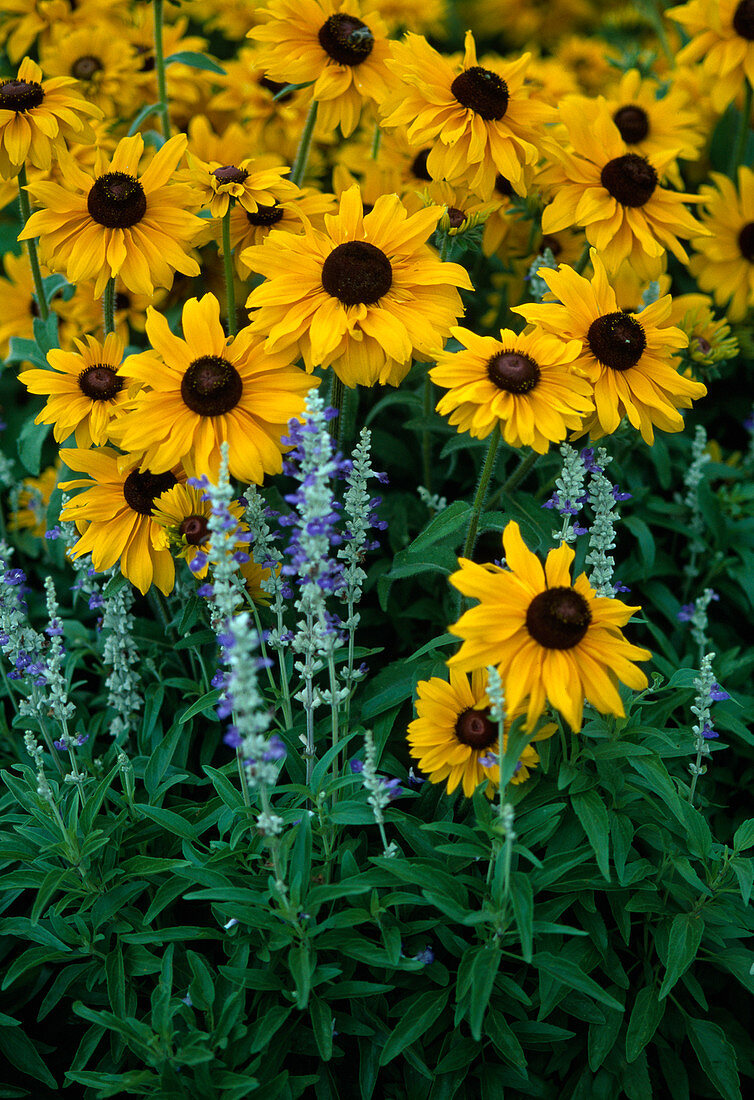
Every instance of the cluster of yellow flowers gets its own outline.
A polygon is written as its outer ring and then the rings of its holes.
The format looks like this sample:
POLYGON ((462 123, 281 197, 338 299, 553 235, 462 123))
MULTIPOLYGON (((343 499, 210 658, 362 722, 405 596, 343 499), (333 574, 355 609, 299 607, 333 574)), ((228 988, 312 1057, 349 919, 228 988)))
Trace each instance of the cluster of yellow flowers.
MULTIPOLYGON (((427 379, 445 391, 436 407, 459 431, 543 453, 572 433, 599 440, 626 420, 652 445, 655 430, 681 431, 681 412, 707 392, 678 357, 691 338, 690 360, 705 363, 703 343, 728 337, 714 304, 735 323, 754 305, 754 172, 742 165, 754 78, 754 0, 689 0, 657 24, 619 3, 462 0, 455 13, 468 26, 460 53, 439 50, 448 26, 442 0, 268 0, 265 6, 219 0, 186 0, 181 9, 93 0, 0 0, 0 39, 15 70, 0 80, 0 204, 20 198, 28 260, 9 253, 0 285, 0 353, 12 337, 32 337, 34 318, 58 313, 61 348, 19 376, 30 392, 48 398, 36 422, 52 425, 64 464, 84 476, 62 484, 80 490, 61 515, 79 525, 75 555, 91 552, 96 570, 115 565, 144 593, 154 584, 167 594, 174 584, 174 554, 189 559, 207 540, 206 505, 185 479, 218 473, 221 444, 228 441, 231 476, 248 485, 281 471, 286 423, 302 414, 306 391, 329 374, 342 386, 400 385, 414 362, 433 363, 427 379), (733 101, 744 118, 731 176, 705 175, 708 140, 715 121, 733 101), (644 47, 633 63, 585 32, 599 15, 617 36, 627 20, 644 47), (460 326, 465 294, 487 298, 482 271, 493 272, 492 323, 483 333, 460 326), (671 296, 668 252, 711 294, 671 296), (543 301, 527 301, 525 273, 547 249, 560 266, 537 271, 547 288, 543 301), (215 61, 195 27, 225 35, 230 59, 215 61), (43 275, 62 273, 73 289, 46 301, 43 275), (466 241, 475 266, 457 263, 466 241), (498 43, 498 52, 479 53, 477 42, 498 43), (180 311, 182 338, 170 328, 180 311)), ((578 730, 584 697, 603 712, 624 713, 615 684, 646 685, 632 661, 648 657, 620 633, 634 609, 595 594, 583 576, 570 582, 571 549, 552 550, 544 570, 511 523, 505 534, 506 570, 464 560, 452 583, 479 602, 452 628, 465 640, 447 682, 423 684, 410 743, 425 770, 470 793, 483 776, 496 781, 484 666, 498 666, 512 715, 523 712, 532 731, 548 700, 578 730)))

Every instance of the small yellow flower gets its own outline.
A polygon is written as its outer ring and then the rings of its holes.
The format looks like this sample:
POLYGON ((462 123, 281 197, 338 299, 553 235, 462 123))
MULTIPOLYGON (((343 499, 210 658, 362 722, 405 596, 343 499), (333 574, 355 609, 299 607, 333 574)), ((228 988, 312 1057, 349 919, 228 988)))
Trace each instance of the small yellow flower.
POLYGON ((61 463, 59 458, 54 465, 48 467, 36 478, 32 477, 24 478, 22 482, 16 498, 13 502, 15 506, 10 514, 8 527, 10 531, 21 531, 28 530, 30 534, 38 538, 43 538, 47 530, 47 511, 51 496, 56 485, 61 463))
POLYGON ((712 185, 704 185, 700 190, 704 206, 701 219, 709 235, 691 241, 697 252, 690 260, 689 269, 697 279, 700 288, 713 294, 717 304, 725 308, 730 321, 742 321, 754 303, 754 170, 743 166, 738 169, 738 190, 731 179, 719 173, 711 173, 712 185))
POLYGON ((200 196, 202 206, 208 206, 212 217, 218 219, 223 217, 234 200, 248 213, 256 214, 260 207, 267 210, 281 200, 290 199, 298 194, 298 187, 285 178, 289 168, 282 166, 261 166, 252 158, 244 158, 233 164, 224 164, 218 161, 205 162, 189 154, 187 158, 190 170, 184 174, 200 196))
POLYGON ((677 62, 682 65, 700 62, 702 71, 711 78, 710 95, 712 105, 718 113, 722 113, 728 105, 741 92, 745 80, 754 85, 754 0, 690 0, 689 3, 667 9, 665 15, 681 24, 692 39, 677 55, 677 62))

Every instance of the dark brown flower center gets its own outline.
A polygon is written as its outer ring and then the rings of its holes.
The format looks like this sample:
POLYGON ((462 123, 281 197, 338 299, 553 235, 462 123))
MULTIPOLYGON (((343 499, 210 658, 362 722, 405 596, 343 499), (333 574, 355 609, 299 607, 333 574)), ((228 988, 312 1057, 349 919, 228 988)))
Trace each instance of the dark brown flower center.
POLYGON ((199 545, 208 539, 208 523, 206 517, 198 515, 191 515, 184 520, 180 525, 179 530, 179 534, 185 538, 187 543, 191 545, 199 545))
POLYGON ((507 110, 509 99, 508 85, 498 74, 479 66, 474 66, 458 75, 452 83, 450 90, 460 104, 473 111, 485 120, 499 120, 503 118, 507 110))
POLYGON ((651 197, 658 183, 657 173, 647 159, 633 152, 610 160, 603 168, 601 174, 601 185, 622 205, 630 207, 643 206, 651 197))
POLYGON ((86 55, 77 59, 71 67, 71 75, 76 79, 84 81, 88 81, 92 79, 95 73, 103 70, 103 65, 101 60, 95 56, 90 55, 86 55))
POLYGON ((101 364, 86 368, 79 376, 78 381, 80 389, 84 395, 94 401, 104 401, 111 400, 123 389, 124 379, 118 375, 116 368, 101 364))
POLYGON ((318 38, 320 45, 331 58, 340 64, 353 67, 362 64, 371 54, 374 44, 374 37, 368 26, 359 19, 345 13, 338 13, 329 17, 319 31, 318 38))
POLYGON ((511 197, 515 194, 511 184, 503 175, 498 173, 496 176, 494 186, 497 193, 505 197, 511 197))
POLYGON ((282 103, 287 102, 293 98, 293 92, 288 92, 284 95, 279 95, 287 85, 273 80, 263 75, 258 81, 259 85, 269 91, 273 96, 279 96, 277 102, 282 103))
POLYGON ((221 184, 238 183, 242 183, 247 179, 249 174, 247 170, 231 165, 227 165, 215 169, 212 174, 221 184))
POLYGON ((754 41, 754 0, 741 0, 737 7, 733 17, 733 28, 739 36, 749 41, 754 41))
POLYGON ((640 322, 631 314, 620 311, 602 316, 593 321, 588 331, 587 341, 594 356, 602 364, 614 370, 623 371, 634 367, 640 360, 646 348, 646 335, 640 322))
POLYGON ((696 344, 696 350, 703 355, 707 355, 711 350, 711 345, 705 337, 701 336, 694 337, 696 344))
POLYGON ((231 411, 238 403, 243 393, 243 382, 236 368, 226 359, 216 356, 202 356, 192 362, 183 377, 181 385, 181 395, 184 402, 191 411, 203 416, 218 416, 231 411))
POLYGON ((421 151, 417 154, 412 163, 410 171, 414 177, 423 181, 431 181, 432 178, 427 167, 427 162, 431 149, 428 148, 421 151))
POLYGON ((742 255, 749 263, 754 263, 754 222, 748 222, 740 231, 738 237, 738 245, 742 255))
POLYGON ((540 246, 540 254, 544 254, 545 250, 549 249, 555 259, 562 251, 563 246, 556 236, 544 234, 542 238, 540 246))
POLYGON ((538 383, 540 376, 540 369, 537 363, 530 357, 516 352, 502 351, 490 359, 487 365, 487 372, 490 379, 499 389, 516 394, 525 394, 532 390, 538 383))
POLYGON ((248 222, 254 226, 270 226, 281 220, 284 214, 284 211, 277 201, 272 205, 257 205, 257 210, 253 213, 245 211, 248 222))
POLYGON ((455 726, 455 733, 457 738, 461 743, 469 746, 473 749, 481 751, 489 747, 499 739, 498 727, 489 718, 489 709, 478 710, 470 708, 460 713, 455 726))
POLYGON ((571 587, 560 586, 547 589, 534 597, 527 610, 526 625, 529 632, 536 642, 545 648, 562 650, 571 648, 578 644, 585 636, 591 620, 591 612, 585 599, 571 587))
POLYGON ((330 295, 339 299, 344 305, 373 304, 389 291, 392 284, 392 266, 389 259, 380 249, 365 241, 349 241, 337 246, 326 259, 322 269, 321 280, 324 290, 330 295))
POLYGON ((44 94, 42 86, 36 82, 11 79, 0 82, 0 109, 23 113, 38 106, 43 102, 44 94))
POLYGON ((447 215, 450 229, 458 229, 461 227, 467 216, 464 211, 458 208, 452 206, 447 208, 447 215))
POLYGON ((134 470, 128 475, 123 486, 123 496, 131 509, 141 515, 150 515, 153 510, 155 501, 160 495, 173 487, 177 482, 175 477, 170 471, 156 475, 149 471, 142 471, 134 470))
POLYGON ((134 177, 122 172, 110 172, 96 179, 88 195, 87 204, 89 213, 96 222, 108 228, 128 228, 140 222, 147 210, 147 200, 141 183, 134 177))
POLYGON ((649 119, 645 111, 639 105, 627 105, 618 109, 613 116, 613 120, 618 128, 623 140, 628 144, 635 144, 645 139, 649 132, 649 119))

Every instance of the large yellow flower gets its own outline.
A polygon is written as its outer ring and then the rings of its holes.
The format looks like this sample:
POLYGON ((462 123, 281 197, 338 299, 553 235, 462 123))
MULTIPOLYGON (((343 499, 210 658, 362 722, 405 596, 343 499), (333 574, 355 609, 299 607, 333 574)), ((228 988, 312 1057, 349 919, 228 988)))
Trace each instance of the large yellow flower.
POLYGON ((547 451, 551 442, 563 442, 568 430, 580 427, 584 417, 594 410, 591 385, 572 370, 573 364, 581 353, 581 341, 566 341, 538 329, 521 335, 507 329, 500 330, 500 338, 477 336, 467 328, 455 327, 450 332, 466 350, 458 352, 444 352, 437 356, 437 366, 430 371, 431 380, 448 390, 437 405, 437 412, 449 416, 449 423, 477 438, 484 438, 498 428, 506 441, 513 448, 528 445, 540 453, 547 451))
POLYGON ((698 253, 692 257, 688 268, 696 278, 701 289, 713 293, 718 305, 727 306, 726 313, 733 322, 743 320, 749 308, 754 305, 754 172, 749 168, 741 166, 738 171, 738 193, 733 182, 721 173, 710 173, 715 186, 703 186, 700 193, 706 208, 701 218, 711 235, 691 242, 698 253))
POLYGON ((71 31, 63 28, 54 32, 52 38, 41 51, 40 61, 45 72, 54 76, 72 78, 77 81, 87 100, 101 109, 109 120, 129 114, 133 93, 133 80, 138 72, 139 62, 135 50, 125 39, 125 25, 103 20, 101 16, 98 21, 71 31), (128 102, 124 111, 124 99, 128 102))
POLYGON ((46 182, 35 183, 27 188, 45 209, 33 213, 19 239, 24 240, 39 237, 49 266, 64 270, 70 282, 95 280, 94 295, 101 295, 109 278, 119 276, 127 290, 152 295, 156 286, 171 287, 175 270, 187 275, 199 275, 199 265, 186 252, 196 234, 204 228, 202 220, 188 210, 195 205, 193 193, 188 186, 171 182, 171 177, 186 148, 186 135, 176 135, 165 143, 138 177, 138 164, 144 149, 143 138, 139 134, 121 140, 108 164, 100 154, 93 176, 82 169, 69 154, 59 154, 65 186, 46 182))
POLYGON ((139 470, 138 458, 122 456, 109 447, 88 450, 61 449, 61 459, 71 470, 84 473, 89 476, 61 483, 61 489, 85 489, 65 504, 60 517, 64 521, 74 521, 83 533, 71 550, 73 558, 91 552, 93 568, 98 571, 106 570, 119 561, 121 573, 145 595, 153 582, 166 596, 173 589, 175 576, 174 563, 169 550, 154 546, 159 530, 151 516, 161 495, 171 489, 183 475, 180 470, 155 474, 148 470, 139 470))
MULTIPOLYGON (((497 723, 490 720, 490 703, 487 694, 487 672, 485 668, 473 671, 471 677, 451 669, 449 682, 438 677, 418 682, 416 708, 418 717, 409 724, 407 738, 411 753, 432 783, 443 783, 447 778, 447 793, 452 793, 461 783, 464 796, 471 797, 479 784, 488 780, 485 792, 491 799, 500 782, 499 751, 499 733, 497 723)), ((523 751, 511 781, 514 785, 525 782, 539 762, 539 755, 530 744, 523 751)), ((549 722, 531 740, 541 740, 552 736, 556 727, 549 722)), ((503 751, 506 747, 510 725, 519 716, 512 714, 504 722, 503 751)))
POLYGON ((615 292, 608 282, 605 268, 594 248, 591 252, 594 275, 591 281, 577 274, 573 269, 561 266, 557 271, 541 268, 538 273, 545 281, 554 300, 514 307, 513 311, 561 338, 577 339, 582 342, 582 353, 574 362, 574 367, 585 375, 593 385, 596 413, 582 425, 595 439, 616 430, 624 415, 649 445, 654 442, 654 426, 670 432, 683 430, 684 421, 677 409, 690 407, 692 401, 705 395, 707 387, 680 374, 674 365, 675 351, 688 345, 688 336, 668 323, 673 301, 667 294, 636 314, 619 309, 615 292))
POLYGON ((17 175, 23 165, 27 162, 45 171, 50 169, 53 150, 60 147, 64 141, 88 142, 94 140, 94 133, 89 123, 89 118, 102 118, 102 112, 83 98, 76 90, 76 81, 63 77, 42 81, 42 69, 28 57, 22 61, 16 77, 0 78, 0 176, 7 178, 17 175))
POLYGON ((711 78, 710 99, 715 110, 721 113, 743 88, 746 79, 754 86, 754 0, 690 0, 689 3, 667 9, 665 14, 680 23, 693 38, 677 55, 677 61, 682 64, 701 62, 702 71, 711 78))
POLYGON ((540 180, 554 195, 553 201, 543 210, 542 231, 548 235, 573 226, 584 226, 589 243, 597 248, 607 268, 613 272, 627 259, 647 281, 659 275, 666 249, 685 262, 689 257, 678 239, 700 235, 705 230, 683 205, 699 197, 668 190, 660 185, 660 179, 677 155, 677 147, 656 155, 653 162, 633 151, 624 141, 604 102, 598 102, 595 109, 586 112, 580 97, 567 97, 560 106, 560 114, 573 147, 572 152, 552 146, 558 158, 541 173, 540 180))
POLYGON ((464 639, 460 651, 447 662, 452 670, 469 671, 495 664, 504 683, 506 704, 512 713, 526 701, 526 728, 532 730, 548 699, 576 732, 581 728, 585 698, 602 713, 625 716, 624 707, 616 686, 620 681, 636 691, 648 687, 645 674, 631 662, 648 660, 652 654, 627 642, 621 631, 638 607, 629 607, 614 598, 597 597, 583 572, 572 584, 570 571, 575 551, 564 543, 549 552, 544 566, 523 542, 517 522, 510 521, 503 534, 506 569, 459 558, 460 569, 449 580, 464 596, 479 599, 479 604, 464 613, 448 630, 464 639))
POLYGON ((173 335, 164 316, 150 307, 147 313, 146 334, 154 350, 135 356, 129 365, 131 376, 149 386, 135 397, 130 410, 119 422, 117 440, 126 451, 144 451, 143 465, 158 474, 182 462, 189 473, 214 477, 219 469, 221 442, 229 441, 229 472, 241 481, 261 484, 265 474, 279 473, 282 468, 283 436, 290 420, 303 412, 305 394, 317 383, 292 364, 287 352, 265 353, 261 341, 247 326, 234 338, 227 338, 221 325, 219 301, 209 293, 200 300, 192 298, 184 306, 182 320, 184 339, 173 335))
POLYGON ((524 166, 536 164, 540 157, 545 123, 555 118, 552 108, 530 99, 524 83, 530 54, 512 62, 496 62, 493 69, 478 65, 473 35, 467 31, 463 61, 457 64, 437 52, 419 35, 408 33, 402 43, 392 43, 393 59, 387 64, 402 83, 383 104, 385 127, 406 127, 409 142, 432 147, 425 164, 432 178, 464 183, 485 200, 493 194, 496 174, 501 173, 519 194, 525 194, 524 166))
POLYGON ((325 130, 332 130, 339 125, 346 138, 356 128, 364 102, 380 101, 388 91, 389 74, 384 64, 390 53, 386 28, 377 11, 362 12, 358 0, 271 0, 262 13, 269 20, 248 32, 248 37, 265 44, 258 56, 258 63, 268 77, 283 84, 300 84, 313 82, 312 95, 319 105, 319 123, 325 130))
POLYGON ((109 440, 111 419, 121 413, 129 394, 129 368, 130 356, 123 363, 124 342, 112 332, 106 336, 103 344, 90 335, 85 337, 86 342, 74 339, 77 351, 51 350, 47 357, 52 370, 32 369, 22 372, 18 378, 32 394, 49 396, 45 406, 35 419, 35 423, 54 424, 54 440, 61 442, 74 432, 77 447, 86 448, 92 444, 103 445, 109 440))
POLYGON ((467 272, 457 264, 441 263, 426 242, 443 211, 435 206, 410 215, 395 194, 381 196, 365 216, 357 185, 342 194, 339 215, 326 215, 326 234, 307 226, 300 236, 271 231, 264 245, 246 249, 243 262, 268 278, 266 282, 252 291, 246 306, 255 310, 251 330, 266 336, 266 352, 300 349, 309 372, 316 366, 331 366, 347 386, 383 384, 398 385, 410 368, 412 357, 427 361, 442 344, 463 308, 456 287, 472 288, 467 272))

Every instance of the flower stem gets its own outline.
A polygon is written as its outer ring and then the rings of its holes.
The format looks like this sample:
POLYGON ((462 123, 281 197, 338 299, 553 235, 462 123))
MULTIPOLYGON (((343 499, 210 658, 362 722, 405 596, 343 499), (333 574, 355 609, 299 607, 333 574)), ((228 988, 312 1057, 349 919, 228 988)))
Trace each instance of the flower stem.
POLYGON ((115 331, 115 278, 111 277, 106 283, 103 298, 103 304, 104 332, 105 336, 115 331))
POLYGON ((431 442, 428 423, 432 413, 434 402, 433 384, 427 370, 424 378, 423 399, 423 416, 425 423, 422 434, 423 481, 425 487, 430 494, 432 489, 431 442))
POLYGON ((337 410, 338 416, 332 418, 328 423, 328 431, 335 444, 336 448, 341 437, 345 390, 343 380, 333 371, 332 376, 329 403, 331 407, 337 410))
POLYGON ((377 160, 381 143, 382 132, 379 123, 376 121, 371 150, 371 160, 377 160))
POLYGON ((590 245, 587 240, 584 245, 580 256, 573 269, 579 274, 582 274, 586 267, 589 259, 590 249, 590 245))
POLYGON ((540 457, 539 452, 531 451, 526 457, 522 458, 519 464, 503 485, 500 492, 503 494, 510 492, 520 484, 532 469, 540 457))
POLYGON ((235 337, 237 333, 235 291, 233 264, 233 257, 230 239, 230 220, 232 207, 229 201, 228 209, 222 219, 222 242, 226 292, 226 305, 228 332, 231 337, 235 337))
MULTIPOLYGON (((33 238, 26 241, 30 265, 32 273, 40 317, 45 322, 49 315, 49 311, 45 294, 37 252, 36 242, 33 238)), ((22 220, 25 227, 31 215, 29 199, 26 189, 27 180, 25 166, 23 164, 18 175, 19 201, 22 220)))
POLYGON ((747 78, 745 81, 744 100, 739 128, 733 150, 730 174, 735 185, 737 171, 743 160, 751 121, 752 105, 752 85, 747 78))
POLYGON ((500 431, 495 429, 492 434, 486 458, 481 471, 473 504, 473 509, 462 554, 463 558, 469 558, 474 548, 480 518, 494 466, 501 435, 500 431))
POLYGON ((305 175, 317 116, 318 102, 315 98, 309 109, 300 140, 290 178, 293 183, 300 187, 305 175))
POLYGON ((163 45, 163 6, 164 0, 153 0, 154 24, 155 66, 158 86, 159 114, 161 119, 163 134, 166 140, 170 137, 170 128, 163 45))

